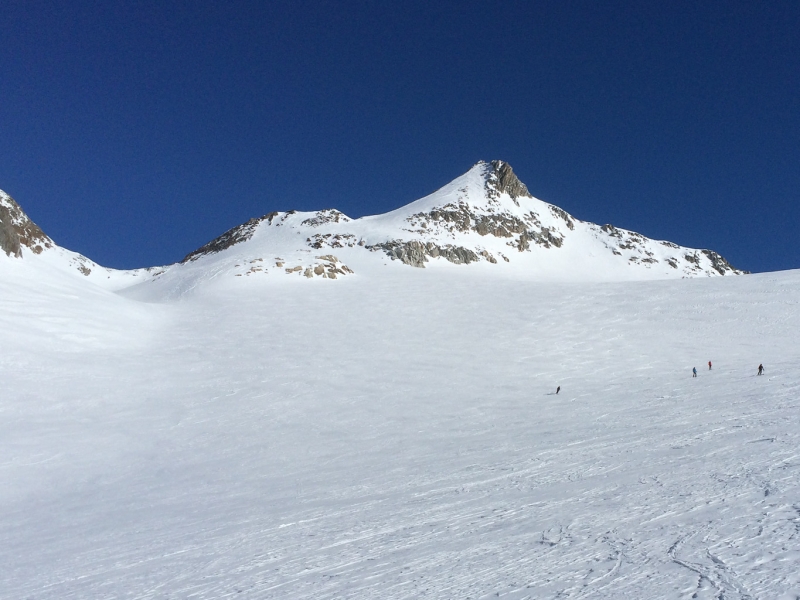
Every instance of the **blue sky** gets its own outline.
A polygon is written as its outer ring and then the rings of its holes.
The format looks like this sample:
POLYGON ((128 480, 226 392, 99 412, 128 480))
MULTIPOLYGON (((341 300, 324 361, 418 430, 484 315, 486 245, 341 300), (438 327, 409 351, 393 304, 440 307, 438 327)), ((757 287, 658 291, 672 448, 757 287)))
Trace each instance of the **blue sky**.
POLYGON ((0 6, 0 184, 56 242, 108 266, 127 268, 171 263, 233 226, 273 210, 338 208, 353 217, 389 211, 435 190, 481 160, 506 159, 535 196, 558 205, 582 219, 619 226, 684 245, 718 250, 737 267, 757 271, 800 268, 800 2, 602 2, 438 2, 300 1, 242 2, 10 2, 0 6))

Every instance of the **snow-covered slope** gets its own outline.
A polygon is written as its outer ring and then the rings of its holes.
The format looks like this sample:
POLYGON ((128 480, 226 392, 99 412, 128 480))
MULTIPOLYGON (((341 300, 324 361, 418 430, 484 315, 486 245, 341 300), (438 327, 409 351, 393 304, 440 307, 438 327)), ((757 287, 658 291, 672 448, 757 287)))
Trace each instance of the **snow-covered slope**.
POLYGON ((160 269, 151 268, 130 270, 116 270, 103 267, 86 257, 59 246, 36 225, 24 212, 14 199, 0 189, 0 273, 21 271, 28 272, 30 277, 46 280, 50 278, 60 279, 65 276, 91 282, 104 288, 113 290, 128 287, 148 279, 160 269))
POLYGON ((39 268, 61 268, 109 289, 133 288, 126 293, 139 298, 163 299, 183 294, 209 282, 240 277, 263 281, 282 279, 340 279, 354 274, 380 276, 388 268, 452 268, 500 271, 506 276, 543 281, 615 281, 741 274, 716 252, 682 247, 668 241, 655 241, 625 229, 579 221, 558 207, 533 198, 506 162, 481 162, 437 192, 387 214, 353 219, 334 209, 311 212, 274 212, 236 227, 189 255, 179 264, 128 271, 107 270, 80 255, 58 247, 28 219, 11 198, 0 192, 0 245, 8 257, 22 256, 39 268))
POLYGON ((274 212, 236 227, 186 257, 181 264, 166 267, 153 285, 174 291, 195 287, 199 281, 228 276, 263 278, 268 275, 287 274, 300 278, 339 278, 354 273, 377 273, 388 263, 418 267, 441 267, 485 264, 514 276, 551 280, 634 280, 741 274, 714 251, 685 248, 669 242, 651 240, 639 234, 607 225, 600 226, 576 219, 558 207, 533 198, 506 162, 481 162, 437 192, 387 214, 353 219, 334 209, 311 212, 274 212))
POLYGON ((460 598, 543 599, 706 598, 786 600, 800 596, 800 346, 800 272, 662 281, 601 283, 532 281, 511 276, 483 261, 484 268, 413 269, 396 262, 379 277, 349 276, 319 285, 252 285, 253 278, 221 278, 176 302, 139 303, 64 273, 59 279, 31 269, 5 270, 0 281, 0 599, 129 598, 371 599, 460 598), (762 361, 767 375, 754 375, 762 361))

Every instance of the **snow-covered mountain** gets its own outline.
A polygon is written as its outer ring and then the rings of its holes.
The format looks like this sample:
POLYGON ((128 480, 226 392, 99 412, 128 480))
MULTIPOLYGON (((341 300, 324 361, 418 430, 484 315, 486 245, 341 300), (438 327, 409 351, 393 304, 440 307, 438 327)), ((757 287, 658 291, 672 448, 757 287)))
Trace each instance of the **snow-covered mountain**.
POLYGON ((417 598, 585 599, 656 598, 797 599, 800 595, 800 346, 800 271, 736 277, 704 277, 732 273, 716 256, 581 222, 529 196, 506 165, 481 164, 436 194, 387 215, 352 220, 334 211, 269 215, 233 230, 173 266, 137 271, 111 271, 56 245, 3 195, 0 286, 0 599, 118 598, 411 600, 417 598), (686 278, 660 281, 615 281, 666 277, 686 278))
POLYGON ((312 212, 272 212, 236 227, 186 256, 179 264, 129 271, 107 270, 85 257, 58 247, 28 218, 8 195, 0 196, 2 227, 0 241, 7 256, 33 255, 113 289, 148 284, 135 293, 180 294, 202 282, 227 277, 295 276, 301 278, 337 279, 354 273, 377 274, 386 264, 404 268, 449 267, 489 268, 502 270, 514 276, 544 280, 636 280, 742 274, 714 251, 688 248, 666 241, 657 241, 628 230, 578 220, 557 206, 535 199, 506 162, 478 162, 469 171, 432 194, 386 214, 352 219, 334 208, 312 212))
POLYGON ((337 277, 391 260, 412 267, 479 264, 509 265, 513 269, 542 277, 564 279, 582 278, 613 280, 729 275, 741 273, 715 252, 682 247, 668 241, 655 241, 628 230, 581 221, 556 206, 534 198, 506 162, 478 162, 469 171, 432 194, 386 214, 353 219, 334 209, 311 212, 272 212, 230 230, 189 255, 174 270, 179 271, 194 263, 241 276, 262 275, 274 271, 309 277, 337 277))

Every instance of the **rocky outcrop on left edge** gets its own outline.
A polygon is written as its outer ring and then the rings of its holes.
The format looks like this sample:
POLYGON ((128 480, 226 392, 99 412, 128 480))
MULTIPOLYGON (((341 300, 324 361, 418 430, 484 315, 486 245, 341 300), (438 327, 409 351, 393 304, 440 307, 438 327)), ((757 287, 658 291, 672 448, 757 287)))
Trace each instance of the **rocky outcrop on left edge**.
POLYGON ((53 247, 53 242, 22 210, 16 202, 6 193, 0 190, 0 249, 8 256, 19 258, 23 256, 23 248, 26 248, 38 255, 45 249, 53 247))
POLYGON ((0 249, 8 256, 13 256, 18 259, 22 256, 21 247, 19 236, 12 224, 9 211, 5 206, 0 205, 0 249))
POLYGON ((0 189, 0 262, 5 262, 4 267, 38 270, 43 269, 49 273, 60 271, 109 289, 117 289, 149 279, 155 273, 164 271, 156 268, 125 270, 118 270, 102 267, 87 257, 59 246, 32 221, 14 199, 0 189))

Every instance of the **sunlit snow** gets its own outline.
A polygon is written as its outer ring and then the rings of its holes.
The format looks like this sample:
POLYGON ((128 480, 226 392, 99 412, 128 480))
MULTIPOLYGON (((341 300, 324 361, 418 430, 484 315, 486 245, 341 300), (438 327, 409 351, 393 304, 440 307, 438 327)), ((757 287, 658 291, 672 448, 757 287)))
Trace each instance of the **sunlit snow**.
POLYGON ((0 378, 0 597, 11 599, 311 598, 316 599, 640 598, 797 599, 800 595, 800 271, 743 276, 714 251, 685 248, 618 228, 587 223, 531 196, 507 165, 498 161, 476 166, 434 194, 387 214, 353 220, 334 210, 271 213, 232 229, 175 265, 130 271, 112 271, 57 245, 0 191, 0 378))
POLYGON ((736 598, 795 599, 800 593, 800 356, 798 348, 800 272, 679 280, 605 283, 541 281, 482 268, 416 269, 395 263, 334 281, 288 277, 219 278, 181 295, 142 302, 29 260, 0 257, 0 377, 0 598, 121 598, 736 598))

